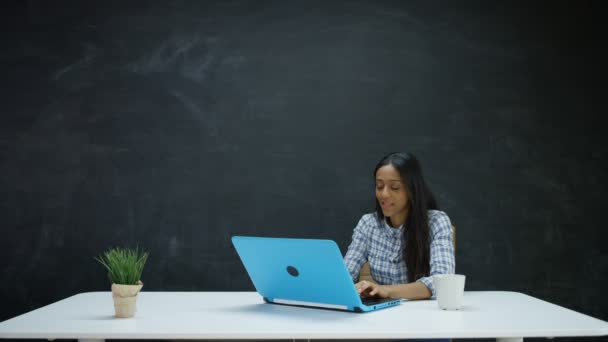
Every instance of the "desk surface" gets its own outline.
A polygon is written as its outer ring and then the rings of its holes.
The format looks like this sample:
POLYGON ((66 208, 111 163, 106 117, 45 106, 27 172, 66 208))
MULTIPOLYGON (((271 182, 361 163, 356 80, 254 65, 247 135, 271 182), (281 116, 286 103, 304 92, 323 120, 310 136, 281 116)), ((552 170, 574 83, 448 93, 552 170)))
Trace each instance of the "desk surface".
POLYGON ((138 311, 133 319, 117 319, 113 318, 113 300, 110 292, 93 292, 79 294, 0 323, 0 338, 89 339, 348 339, 447 338, 510 338, 533 337, 595 336, 608 335, 608 323, 520 293, 512 292, 465 292, 463 311, 440 311, 435 300, 407 301, 399 306, 364 314, 267 304, 254 292, 144 292, 139 293, 138 311))

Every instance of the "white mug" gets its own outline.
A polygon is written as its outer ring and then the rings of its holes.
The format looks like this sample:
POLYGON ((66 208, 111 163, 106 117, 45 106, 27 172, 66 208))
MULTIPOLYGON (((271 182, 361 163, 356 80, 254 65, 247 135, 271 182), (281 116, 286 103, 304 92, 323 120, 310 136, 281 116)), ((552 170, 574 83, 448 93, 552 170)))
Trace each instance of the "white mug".
POLYGON ((460 310, 462 306, 465 282, 465 275, 453 274, 440 274, 432 277, 439 308, 443 310, 460 310))

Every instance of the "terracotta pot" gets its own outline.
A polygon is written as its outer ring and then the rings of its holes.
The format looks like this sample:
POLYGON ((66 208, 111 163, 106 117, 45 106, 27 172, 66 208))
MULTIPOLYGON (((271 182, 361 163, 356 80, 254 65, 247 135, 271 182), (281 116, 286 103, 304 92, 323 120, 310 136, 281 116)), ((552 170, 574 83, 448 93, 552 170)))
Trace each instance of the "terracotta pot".
POLYGON ((114 302, 115 312, 115 317, 120 318, 126 318, 133 317, 136 311, 136 304, 137 296, 143 286, 143 282, 139 281, 137 285, 132 285, 112 284, 112 294, 114 302))

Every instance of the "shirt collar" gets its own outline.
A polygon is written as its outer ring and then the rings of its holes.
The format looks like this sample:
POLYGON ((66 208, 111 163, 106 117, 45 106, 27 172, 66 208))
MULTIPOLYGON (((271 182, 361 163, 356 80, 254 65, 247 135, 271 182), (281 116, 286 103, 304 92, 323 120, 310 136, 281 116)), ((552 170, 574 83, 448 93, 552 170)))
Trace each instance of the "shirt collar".
POLYGON ((383 221, 385 229, 393 235, 400 236, 404 229, 404 224, 403 224, 396 228, 390 226, 387 221, 386 216, 383 221))

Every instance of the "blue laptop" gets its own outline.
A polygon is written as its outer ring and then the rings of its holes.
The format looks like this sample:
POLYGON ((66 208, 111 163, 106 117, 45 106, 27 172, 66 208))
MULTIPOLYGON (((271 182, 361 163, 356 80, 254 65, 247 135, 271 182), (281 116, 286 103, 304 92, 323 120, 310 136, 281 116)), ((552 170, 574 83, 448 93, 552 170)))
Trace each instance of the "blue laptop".
POLYGON ((258 293, 269 303, 321 308, 359 312, 366 312, 398 305, 404 300, 401 299, 360 298, 344 262, 342 255, 336 243, 330 240, 277 238, 233 236, 232 242, 258 293))

